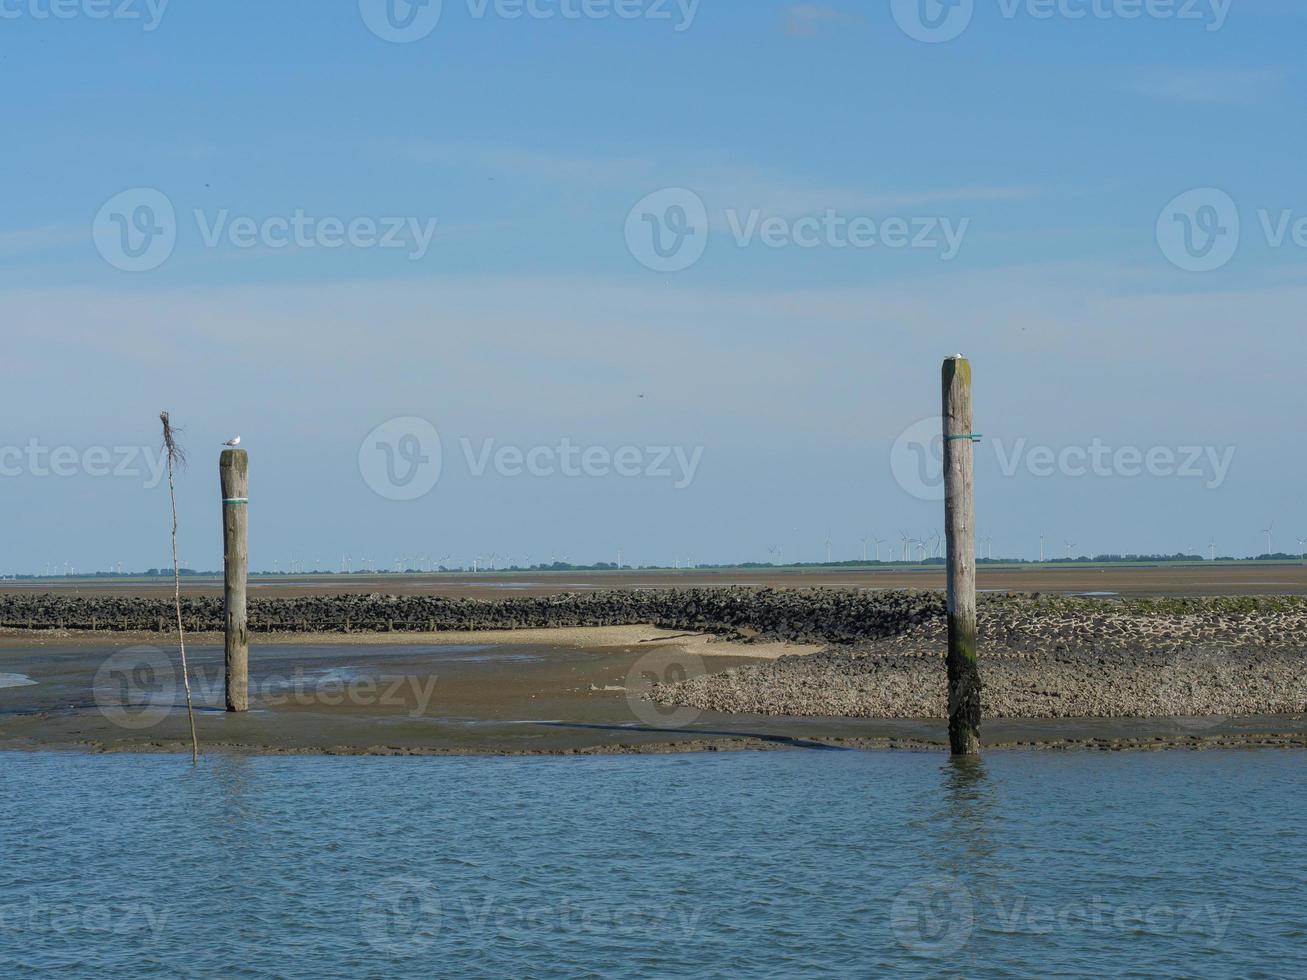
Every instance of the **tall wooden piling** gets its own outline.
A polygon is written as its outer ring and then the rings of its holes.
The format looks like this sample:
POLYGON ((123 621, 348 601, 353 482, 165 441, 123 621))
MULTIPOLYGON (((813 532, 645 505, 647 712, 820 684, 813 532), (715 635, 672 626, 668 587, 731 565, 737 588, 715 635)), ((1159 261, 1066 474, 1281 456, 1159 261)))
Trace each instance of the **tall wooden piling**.
POLYGON ((224 541, 225 672, 226 708, 231 713, 248 711, 248 635, 247 612, 248 522, 248 454, 242 449, 227 449, 222 452, 220 460, 224 541))
POLYGON ((953 755, 972 755, 980 752, 981 683, 976 652, 976 586, 974 486, 973 473, 974 443, 980 438, 973 431, 972 380, 970 363, 959 354, 945 359, 942 368, 942 407, 944 446, 945 514, 947 542, 948 687, 949 735, 953 755))

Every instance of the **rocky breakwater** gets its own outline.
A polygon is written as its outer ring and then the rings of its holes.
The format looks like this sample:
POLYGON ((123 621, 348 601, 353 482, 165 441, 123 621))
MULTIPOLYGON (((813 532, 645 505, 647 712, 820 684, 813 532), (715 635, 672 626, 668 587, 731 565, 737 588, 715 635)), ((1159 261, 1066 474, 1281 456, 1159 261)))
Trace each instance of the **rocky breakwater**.
MULTIPOLYGON (((943 597, 931 592, 868 592, 825 590, 785 590, 733 587, 712 589, 583 592, 544 597, 512 597, 495 601, 428 596, 348 595, 295 598, 251 598, 248 619, 252 632, 379 632, 605 626, 651 623, 669 628, 718 633, 737 638, 845 644, 895 637, 914 627, 943 619, 943 597)), ((176 627, 172 600, 128 597, 23 594, 0 596, 0 628, 36 630, 98 630, 166 633, 176 627)), ((188 631, 221 631, 223 607, 220 598, 183 599, 181 616, 188 631)))

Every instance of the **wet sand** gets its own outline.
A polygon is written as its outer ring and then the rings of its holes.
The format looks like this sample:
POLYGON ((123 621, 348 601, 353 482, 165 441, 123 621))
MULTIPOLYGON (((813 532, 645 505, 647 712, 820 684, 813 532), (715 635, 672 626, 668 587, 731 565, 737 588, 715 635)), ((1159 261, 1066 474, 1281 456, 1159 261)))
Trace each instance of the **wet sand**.
MULTIPOLYGON (((822 648, 810 645, 740 643, 646 626, 353 636, 300 634, 259 636, 252 651, 252 710, 244 716, 222 712, 221 636, 204 633, 188 640, 200 738, 205 751, 376 754, 549 754, 647 752, 807 747, 941 750, 947 745, 944 725, 934 718, 874 718, 770 715, 654 702, 646 695, 657 686, 724 671, 805 660, 822 648)), ((96 751, 189 751, 184 696, 168 665, 176 660, 175 645, 156 634, 105 634, 11 631, 0 636, 0 675, 32 681, 0 688, 0 749, 88 749, 96 751)), ((995 719, 983 731, 987 748, 1155 749, 1270 745, 1307 747, 1307 718, 1291 714, 1238 718, 1113 718, 995 719)))

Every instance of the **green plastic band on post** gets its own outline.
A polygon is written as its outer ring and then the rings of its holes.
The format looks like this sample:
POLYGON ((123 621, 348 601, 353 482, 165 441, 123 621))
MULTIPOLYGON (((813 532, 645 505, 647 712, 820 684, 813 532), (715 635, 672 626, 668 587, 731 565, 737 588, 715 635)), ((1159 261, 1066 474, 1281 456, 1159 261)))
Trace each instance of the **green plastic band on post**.
POLYGON ((225 498, 223 501, 224 504, 248 504, 248 498, 225 498))
POLYGON ((975 442, 981 441, 983 437, 981 434, 961 434, 959 435, 952 435, 946 436, 946 439, 950 441, 955 440, 969 440, 975 442))

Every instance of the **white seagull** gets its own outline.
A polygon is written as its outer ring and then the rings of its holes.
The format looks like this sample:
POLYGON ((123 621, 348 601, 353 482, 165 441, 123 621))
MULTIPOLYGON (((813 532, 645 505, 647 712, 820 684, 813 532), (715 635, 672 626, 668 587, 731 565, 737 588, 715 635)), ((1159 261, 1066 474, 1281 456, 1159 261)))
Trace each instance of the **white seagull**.
POLYGON ((234 447, 239 446, 241 441, 241 437, 239 435, 223 443, 224 446, 230 447, 234 447))

